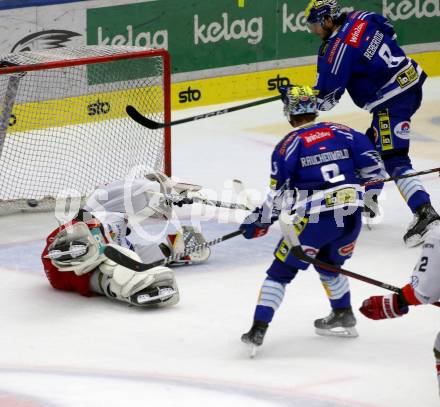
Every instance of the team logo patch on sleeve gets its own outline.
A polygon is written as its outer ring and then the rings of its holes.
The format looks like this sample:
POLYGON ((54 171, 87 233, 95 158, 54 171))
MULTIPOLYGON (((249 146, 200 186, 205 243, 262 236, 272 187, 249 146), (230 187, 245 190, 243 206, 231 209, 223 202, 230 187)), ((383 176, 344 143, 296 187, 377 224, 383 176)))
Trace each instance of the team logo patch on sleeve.
POLYGON ((359 20, 358 21, 354 23, 352 27, 345 40, 345 43, 354 47, 357 48, 360 46, 361 40, 364 33, 366 29, 368 24, 367 21, 359 20))
POLYGON ((400 123, 395 126, 394 131, 395 135, 400 138, 405 140, 409 140, 410 138, 410 133, 411 129, 410 126, 410 122, 406 121, 400 123))
POLYGON ((411 283, 410 283, 413 288, 417 288, 419 284, 419 278, 416 276, 412 276, 411 279, 411 283))
POLYGON ((315 129, 304 133, 300 136, 303 140, 306 147, 308 148, 316 144, 324 141, 334 137, 334 135, 333 131, 329 128, 321 128, 319 129, 315 129))

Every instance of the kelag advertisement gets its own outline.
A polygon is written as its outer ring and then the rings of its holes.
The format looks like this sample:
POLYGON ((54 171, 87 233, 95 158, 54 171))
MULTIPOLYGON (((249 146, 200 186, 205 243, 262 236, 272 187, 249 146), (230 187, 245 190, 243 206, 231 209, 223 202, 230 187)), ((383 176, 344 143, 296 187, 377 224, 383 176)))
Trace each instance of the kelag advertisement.
MULTIPOLYGON (((179 0, 160 0, 151 2, 92 9, 87 10, 87 44, 140 45, 150 47, 166 47, 173 57, 173 72, 176 73, 302 57, 313 55, 318 46, 318 40, 307 32, 304 11, 308 1, 264 0, 265 1, 247 0, 244 7, 237 7, 237 0, 195 0, 183 3, 179 0)), ((383 14, 394 24, 402 45, 440 42, 440 31, 434 27, 440 15, 439 0, 413 0, 397 1, 383 0, 368 2, 368 9, 383 14)), ((366 8, 366 1, 341 1, 345 11, 366 8)))
MULTIPOLYGON (((319 40, 307 31, 304 10, 309 0, 126 0, 90 0, 42 7, 25 7, 0 11, 0 53, 88 45, 132 45, 150 48, 165 48, 169 50, 172 62, 172 108, 188 107, 272 95, 280 83, 291 81, 313 84, 315 80, 315 63, 319 40)), ((395 27, 399 41, 430 75, 440 75, 440 31, 438 25, 440 14, 440 0, 371 0, 339 0, 345 12, 365 9, 383 14, 395 27)))

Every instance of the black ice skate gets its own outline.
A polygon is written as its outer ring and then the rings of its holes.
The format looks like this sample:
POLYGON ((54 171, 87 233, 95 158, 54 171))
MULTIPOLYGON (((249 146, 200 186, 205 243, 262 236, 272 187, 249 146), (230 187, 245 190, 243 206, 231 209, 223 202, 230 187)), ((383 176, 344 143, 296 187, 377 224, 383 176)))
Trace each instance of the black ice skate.
POLYGON ((434 227, 440 224, 440 217, 430 203, 428 203, 419 207, 417 210, 413 220, 409 226, 407 232, 403 238, 406 246, 410 247, 414 247, 420 244, 424 241, 426 233, 434 227))
POLYGON ((315 320, 314 324, 315 328, 315 332, 319 335, 326 336, 351 337, 357 337, 358 333, 355 327, 356 323, 356 319, 352 311, 351 307, 347 308, 341 309, 333 309, 331 313, 327 317, 320 319, 315 320))
POLYGON ((254 321, 253 325, 249 331, 241 336, 241 341, 246 344, 250 345, 250 355, 252 358, 256 356, 257 348, 263 344, 264 337, 266 333, 268 327, 268 323, 261 321, 254 321))

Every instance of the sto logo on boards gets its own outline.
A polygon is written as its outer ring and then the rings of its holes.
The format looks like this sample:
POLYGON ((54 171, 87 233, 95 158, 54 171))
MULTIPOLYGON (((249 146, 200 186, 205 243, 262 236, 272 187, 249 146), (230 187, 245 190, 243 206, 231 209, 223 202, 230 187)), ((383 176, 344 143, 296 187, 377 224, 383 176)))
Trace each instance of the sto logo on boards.
POLYGON ((89 104, 87 107, 89 116, 93 116, 102 114, 106 114, 110 112, 111 107, 109 102, 103 102, 98 99, 97 102, 89 104))
POLYGON ((268 87, 267 89, 270 90, 274 90, 279 89, 280 86, 286 86, 290 85, 290 81, 289 78, 285 77, 280 77, 279 73, 275 78, 273 78, 269 79, 267 83, 268 87))
POLYGON ((186 103, 198 101, 200 100, 202 95, 199 89, 191 89, 190 85, 187 89, 187 90, 179 92, 179 103, 186 103))

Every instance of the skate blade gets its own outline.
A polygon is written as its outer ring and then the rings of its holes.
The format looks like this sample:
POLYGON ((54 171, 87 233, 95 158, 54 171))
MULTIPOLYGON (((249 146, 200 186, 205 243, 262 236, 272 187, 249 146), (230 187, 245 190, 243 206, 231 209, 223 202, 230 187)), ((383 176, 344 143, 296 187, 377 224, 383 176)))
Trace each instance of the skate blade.
POLYGON ((315 328, 316 335, 325 336, 339 337, 350 338, 354 338, 359 336, 359 335, 355 327, 347 327, 349 328, 337 327, 339 328, 325 329, 315 328))
POLYGON ((253 345, 249 345, 249 356, 252 360, 253 359, 257 356, 258 348, 257 346, 252 344, 253 345))
POLYGON ((371 231, 372 229, 372 222, 371 224, 369 220, 367 220, 365 224, 368 230, 371 231))
POLYGON ((258 350, 258 346, 252 343, 248 342, 243 342, 246 346, 248 354, 248 356, 252 359, 254 359, 257 355, 258 350))

